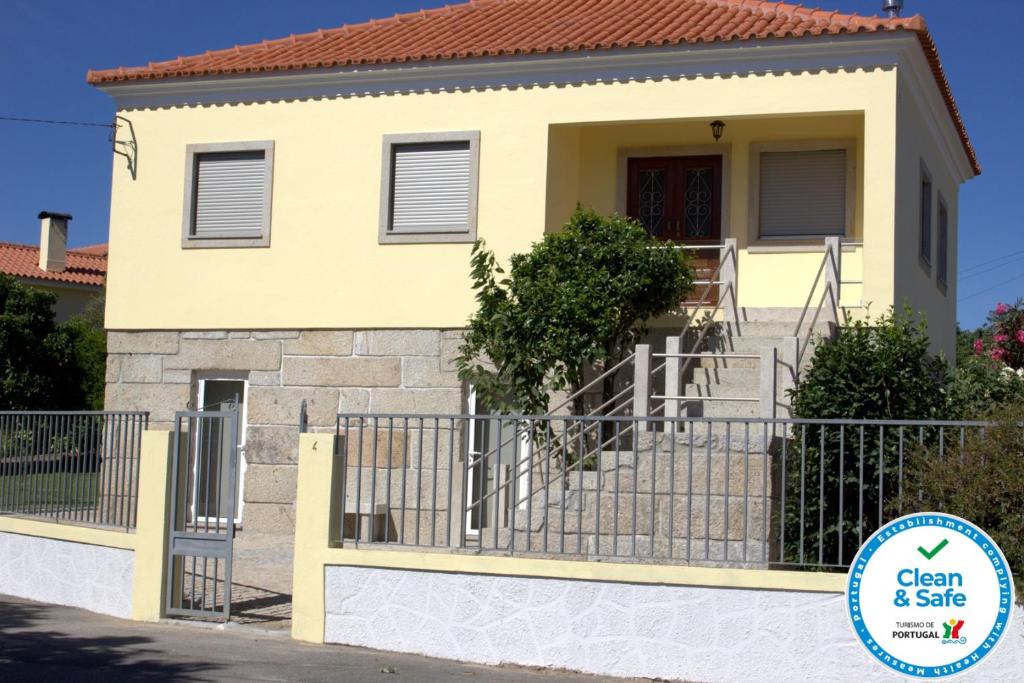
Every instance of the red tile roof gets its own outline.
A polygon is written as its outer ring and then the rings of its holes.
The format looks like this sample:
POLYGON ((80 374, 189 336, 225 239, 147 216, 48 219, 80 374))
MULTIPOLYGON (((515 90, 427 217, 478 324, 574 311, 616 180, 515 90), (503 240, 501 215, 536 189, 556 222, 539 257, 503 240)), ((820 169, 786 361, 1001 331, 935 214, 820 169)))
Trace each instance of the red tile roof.
POLYGON ((359 65, 433 61, 477 57, 570 52, 603 49, 675 45, 725 41, 829 35, 905 30, 917 34, 976 173, 981 172, 924 19, 919 15, 903 18, 868 17, 803 7, 795 4, 757 0, 472 0, 465 3, 304 34, 133 67, 88 71, 87 81, 93 85, 133 80, 240 74, 359 65))
POLYGON ((62 272, 45 271, 39 268, 39 250, 38 246, 0 242, 0 272, 17 277, 63 283, 103 287, 107 270, 107 245, 94 245, 80 249, 69 249, 67 253, 67 268, 62 272), (94 253, 102 250, 102 254, 94 253))

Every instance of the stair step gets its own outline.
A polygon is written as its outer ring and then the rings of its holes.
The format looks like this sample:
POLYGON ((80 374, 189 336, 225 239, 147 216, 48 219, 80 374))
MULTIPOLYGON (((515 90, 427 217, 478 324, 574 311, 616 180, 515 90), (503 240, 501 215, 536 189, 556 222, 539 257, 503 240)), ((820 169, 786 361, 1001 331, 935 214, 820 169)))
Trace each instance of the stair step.
POLYGON ((760 383, 748 384, 699 384, 691 383, 684 386, 684 395, 691 397, 752 398, 758 399, 760 392, 760 383))
MULTIPOLYGON (((742 336, 740 337, 715 337, 710 339, 708 351, 713 352, 750 354, 760 353, 762 349, 773 346, 777 349, 782 349, 786 339, 782 337, 762 337, 742 336)), ((809 348, 813 348, 818 342, 817 338, 811 338, 809 348)))
MULTIPOLYGON (((742 322, 726 322, 719 325, 717 336, 746 337, 781 337, 794 336, 796 322, 740 321, 742 322)), ((831 334, 832 326, 826 322, 819 322, 814 326, 813 336, 827 336, 831 334)), ((809 321, 805 321, 800 331, 801 339, 805 336, 809 328, 809 321)))
POLYGON ((702 412, 699 414, 704 417, 721 418, 756 418, 760 417, 760 407, 759 403, 751 402, 715 402, 702 402, 702 412))
POLYGON ((803 312, 803 308, 757 307, 742 307, 737 310, 737 316, 740 321, 771 322, 787 322, 791 321, 795 324, 799 319, 803 312))

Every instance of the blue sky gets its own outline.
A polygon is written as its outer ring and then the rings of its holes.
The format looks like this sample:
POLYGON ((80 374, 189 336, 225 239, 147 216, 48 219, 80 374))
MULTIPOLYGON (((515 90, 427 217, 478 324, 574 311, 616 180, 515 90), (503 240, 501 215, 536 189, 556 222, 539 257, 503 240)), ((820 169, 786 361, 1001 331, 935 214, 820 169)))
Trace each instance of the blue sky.
MULTIPOLYGON (((0 10, 0 115, 105 122, 113 117, 112 101, 83 82, 86 69, 141 64, 214 49, 446 4, 435 0, 108 0, 2 0, 0 10)), ((1019 194, 1024 176, 1024 128, 1017 122, 1024 97, 1019 70, 1021 59, 1018 22, 997 20, 1005 11, 1014 16, 1017 3, 1010 0, 906 0, 907 13, 925 13, 985 172, 962 188, 960 211, 960 323, 967 328, 979 325, 995 301, 1010 301, 1024 295, 1024 248, 1022 212, 1009 200, 1019 194)), ((73 213, 70 240, 74 246, 106 241, 112 156, 106 129, 0 122, 0 240, 34 243, 38 238, 37 213, 43 209, 73 213)), ((881 0, 822 0, 826 8, 872 14, 881 6, 881 0)))

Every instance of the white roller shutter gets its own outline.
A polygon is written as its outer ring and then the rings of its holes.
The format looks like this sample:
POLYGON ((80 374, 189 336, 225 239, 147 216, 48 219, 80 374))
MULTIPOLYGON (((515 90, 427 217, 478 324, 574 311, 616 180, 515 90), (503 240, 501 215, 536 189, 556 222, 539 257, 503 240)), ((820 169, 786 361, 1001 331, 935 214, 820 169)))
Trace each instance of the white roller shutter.
POLYGON ((844 234, 846 225, 847 180, 846 175, 847 159, 845 150, 822 150, 818 151, 763 152, 760 157, 760 236, 765 237, 800 237, 844 234))
POLYGON ((198 154, 196 158, 193 235, 197 237, 245 237, 260 236, 263 230, 266 177, 265 153, 261 151, 198 154))
POLYGON ((418 144, 398 144, 393 147, 390 231, 398 233, 468 232, 469 224, 471 166, 470 145, 468 141, 418 144))

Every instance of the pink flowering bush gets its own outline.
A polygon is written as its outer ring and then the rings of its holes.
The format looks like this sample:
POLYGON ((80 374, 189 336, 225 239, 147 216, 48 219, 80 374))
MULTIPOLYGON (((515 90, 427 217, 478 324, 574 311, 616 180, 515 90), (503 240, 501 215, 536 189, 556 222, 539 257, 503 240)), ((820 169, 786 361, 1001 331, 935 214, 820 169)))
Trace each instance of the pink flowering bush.
POLYGON ((993 360, 1003 364, 1014 370, 1024 368, 1024 301, 1019 300, 1013 306, 999 302, 988 318, 992 337, 987 341, 980 337, 974 340, 972 347, 975 355, 986 355, 993 360))

